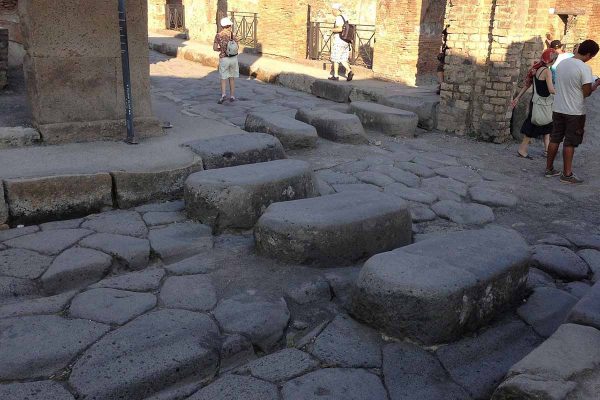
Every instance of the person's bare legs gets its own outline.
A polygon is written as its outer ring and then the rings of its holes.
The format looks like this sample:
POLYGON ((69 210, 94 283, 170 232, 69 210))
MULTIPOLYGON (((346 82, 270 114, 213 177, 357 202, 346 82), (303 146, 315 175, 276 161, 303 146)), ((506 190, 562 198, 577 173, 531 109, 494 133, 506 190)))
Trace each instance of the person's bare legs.
POLYGON ((335 62, 333 64, 333 77, 339 77, 339 63, 335 62))
POLYGON ((526 136, 524 136, 522 141, 519 147, 518 152, 521 156, 526 157, 528 154, 528 147, 530 143, 530 138, 526 136))
POLYGON ((229 78, 230 96, 230 98, 235 98, 235 78, 229 78))
POLYGON ((550 142, 550 134, 546 134, 543 139, 544 141, 544 147, 546 154, 548 151, 548 150, 550 142))
POLYGON ((563 145, 563 175, 568 177, 572 175, 573 171, 572 170, 572 165, 575 149, 573 146, 567 146, 563 145))
POLYGON ((348 61, 341 63, 345 69, 346 72, 346 76, 352 71, 351 67, 348 61))
POLYGON ((558 143, 549 143, 548 150, 546 169, 548 171, 550 171, 554 169, 554 162, 559 149, 560 144, 558 143))
POLYGON ((227 81, 226 79, 222 79, 221 82, 221 97, 226 97, 227 81))

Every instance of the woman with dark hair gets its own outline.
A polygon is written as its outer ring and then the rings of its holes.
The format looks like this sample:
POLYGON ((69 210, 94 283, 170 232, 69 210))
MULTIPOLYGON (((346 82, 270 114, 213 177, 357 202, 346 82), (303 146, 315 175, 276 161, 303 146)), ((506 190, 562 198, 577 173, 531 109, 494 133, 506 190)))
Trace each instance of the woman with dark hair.
POLYGON ((537 102, 543 103, 544 107, 551 106, 555 92, 550 67, 554 64, 559 54, 553 49, 546 49, 542 54, 541 59, 531 67, 526 77, 524 86, 520 92, 512 102, 512 108, 516 106, 523 95, 532 85, 534 88, 534 94, 531 101, 529 114, 522 126, 521 131, 524 135, 523 139, 517 152, 517 156, 522 158, 533 159, 528 153, 528 149, 531 139, 542 136, 544 141, 544 157, 546 156, 548 148, 550 136, 553 129, 551 118, 549 123, 541 125, 537 122, 532 120, 534 108, 539 106, 537 102))

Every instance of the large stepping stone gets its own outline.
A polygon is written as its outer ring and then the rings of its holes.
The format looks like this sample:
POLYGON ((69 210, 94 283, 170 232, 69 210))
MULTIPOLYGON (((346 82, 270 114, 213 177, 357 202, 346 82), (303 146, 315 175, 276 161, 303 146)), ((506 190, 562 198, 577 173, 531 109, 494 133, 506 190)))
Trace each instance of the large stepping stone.
POLYGON ((278 139, 286 150, 316 148, 318 136, 316 129, 311 125, 307 124, 285 115, 279 114, 257 113, 249 113, 246 119, 245 126, 245 130, 249 132, 260 132, 272 135, 278 139))
POLYGON ((87 237, 79 243, 81 246, 102 251, 114 257, 126 267, 132 270, 139 270, 144 268, 149 264, 150 250, 150 244, 148 240, 127 236, 101 233, 87 237))
POLYGON ((217 367, 219 358, 219 330, 215 323, 207 315, 181 310, 161 310, 144 315, 123 326, 107 335, 84 352, 72 368, 69 383, 83 398, 110 400, 125 399, 143 399, 172 385, 179 381, 200 381, 213 375, 217 367))
POLYGON ((457 232, 440 235, 390 252, 377 255, 368 260, 361 271, 353 298, 353 315, 394 337, 407 337, 427 344, 444 342, 458 338, 463 333, 480 327, 512 303, 520 300, 524 292, 530 255, 528 245, 517 232, 501 228, 491 228, 480 230, 457 232))
POLYGON ((528 298, 526 303, 517 309, 517 314, 541 336, 546 338, 552 335, 566 319, 572 309, 579 300, 572 295, 559 289, 548 287, 540 287, 535 289, 533 294, 528 298))
POLYGON ((325 139, 336 142, 355 144, 363 144, 368 143, 368 138, 366 137, 364 129, 360 120, 356 115, 344 113, 332 110, 322 109, 299 109, 295 117, 298 120, 311 125, 315 127, 319 136, 325 139))
POLYGON ((282 392, 283 400, 317 400, 321 399, 334 400, 387 400, 388 398, 384 387, 379 377, 374 374, 362 369, 351 369, 329 368, 309 373, 293 380, 289 381, 283 385, 282 392))
POLYGON ((365 102, 351 102, 351 112, 358 116, 365 127, 377 130, 387 135, 393 136, 414 137, 416 133, 418 118, 415 113, 398 109, 375 103, 365 102))
POLYGON ((76 295, 75 291, 69 292, 54 296, 48 297, 25 300, 0 306, 0 319, 4 318, 17 317, 31 315, 54 314, 61 312, 68 304, 71 299, 76 295))
POLYGON ((184 223, 177 223, 166 227, 151 230, 148 236, 152 249, 164 262, 177 261, 191 256, 209 250, 213 247, 213 240, 211 228, 209 226, 193 222, 186 222, 184 223))
POLYGON ((308 163, 296 160, 278 160, 272 162, 247 165, 199 172, 190 176, 186 182, 185 189, 186 210, 189 217, 200 221, 211 226, 216 232, 228 229, 251 229, 264 211, 271 203, 311 197, 317 195, 314 175, 308 163))
POLYGON ((495 390, 492 400, 526 399, 564 399, 593 400, 597 399, 598 369, 600 362, 600 331, 591 327, 572 324, 563 324, 552 336, 511 368, 508 373, 505 381, 495 390))
POLYGON ((581 280, 587 278, 589 271, 589 267, 585 261, 581 259, 578 255, 568 248, 550 245, 537 245, 533 247, 532 266, 540 269, 550 274, 569 281, 581 280))
POLYGON ((279 140, 273 136, 265 133, 253 132, 229 135, 195 141, 184 144, 202 158, 203 165, 205 170, 222 168, 257 163, 266 162, 286 158, 283 146, 279 140))
POLYGON ((99 233, 105 233, 123 235, 143 238, 147 236, 148 230, 139 213, 132 211, 117 210, 89 216, 86 221, 82 224, 82 228, 90 229, 99 233))
POLYGON ((447 219, 458 224, 471 225, 482 225, 495 221, 495 216, 493 210, 489 207, 484 205, 472 203, 465 203, 449 200, 442 200, 431 207, 436 214, 442 218, 447 219))
POLYGON ((64 229, 62 230, 43 231, 28 235, 17 237, 3 243, 10 247, 21 248, 30 250, 47 255, 56 255, 75 244, 83 238, 94 233, 93 231, 82 229, 64 229))
POLYGON ((187 399, 190 400, 275 400, 279 400, 279 393, 276 385, 253 377, 233 375, 225 375, 213 383, 205 387, 192 396, 187 399))
POLYGON ((33 251, 22 249, 7 249, 0 252, 0 275, 3 275, 18 278, 34 279, 39 278, 50 265, 52 262, 52 258, 48 256, 42 255, 33 251))
POLYGON ((9 384, 0 384, 0 398, 8 400, 74 400, 75 398, 62 386, 58 382, 52 381, 40 381, 38 382, 15 383, 9 384))
POLYGON ((73 289, 81 288, 96 282, 103 278, 110 268, 112 264, 112 259, 109 255, 99 251, 85 248, 72 248, 59 255, 40 279, 46 292, 54 294, 73 289))
POLYGON ((587 293, 575 306, 567 318, 568 322, 590 326, 600 330, 600 283, 596 283, 587 293))
POLYGON ((73 300, 69 309, 69 313, 71 317, 86 319, 98 322, 115 325, 122 325, 155 307, 157 300, 153 294, 132 292, 106 288, 99 288, 90 290, 76 296, 73 300))
POLYGON ((291 348, 287 348, 278 352, 274 353, 253 361, 237 369, 236 373, 244 374, 248 374, 260 379, 276 383, 286 381, 295 378, 313 370, 319 366, 319 362, 303 351, 291 348))
POLYGON ((350 95, 354 87, 346 82, 338 82, 327 80, 317 80, 311 84, 311 93, 315 96, 340 103, 348 103, 350 100, 350 95))
POLYGON ((412 236, 412 221, 406 203, 399 199, 377 192, 364 192, 360 191, 274 204, 270 206, 260 219, 255 229, 255 236, 258 253, 287 262, 307 264, 316 263, 348 264, 374 254, 410 244, 412 236))
POLYGON ((96 341, 109 330, 109 326, 89 321, 74 319, 69 320, 56 316, 29 316, 0 320, 0 348, 2 352, 0 359, 0 380, 17 380, 44 377, 50 376, 68 365, 77 354, 96 341))
POLYGON ((187 276, 179 276, 169 277, 163 284, 160 294, 161 301, 165 307, 170 308, 186 309, 192 311, 208 311, 213 309, 217 302, 217 297, 215 289, 209 276, 201 275, 189 275, 187 276))

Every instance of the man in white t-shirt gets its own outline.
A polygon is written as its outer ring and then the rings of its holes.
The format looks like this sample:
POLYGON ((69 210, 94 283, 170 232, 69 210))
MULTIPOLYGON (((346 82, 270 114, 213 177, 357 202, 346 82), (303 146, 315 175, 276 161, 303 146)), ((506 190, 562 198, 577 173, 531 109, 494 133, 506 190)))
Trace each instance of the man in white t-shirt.
POLYGON ((586 119, 584 99, 590 96, 600 85, 600 79, 595 81, 590 67, 585 64, 598 54, 600 48, 598 44, 592 40, 586 40, 579 45, 577 53, 573 58, 563 60, 557 69, 557 75, 556 94, 553 105, 553 132, 550 139, 545 176, 551 177, 560 175, 560 182, 576 184, 584 182, 573 174, 572 165, 575 148, 582 143, 586 119), (563 172, 554 169, 554 161, 561 143, 563 143, 563 172))

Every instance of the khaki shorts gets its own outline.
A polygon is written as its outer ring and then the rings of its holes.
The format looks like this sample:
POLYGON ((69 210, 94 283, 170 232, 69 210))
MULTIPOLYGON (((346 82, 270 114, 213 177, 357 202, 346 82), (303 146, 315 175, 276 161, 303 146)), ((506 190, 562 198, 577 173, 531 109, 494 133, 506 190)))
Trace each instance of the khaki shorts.
POLYGON ((239 78, 239 73, 238 56, 232 57, 225 57, 220 59, 219 66, 219 71, 221 79, 224 80, 231 78, 239 78))
POLYGON ((570 115, 554 112, 553 115, 553 132, 551 133, 550 140, 552 143, 559 144, 564 141, 564 146, 578 147, 583 141, 586 119, 586 115, 570 115))

